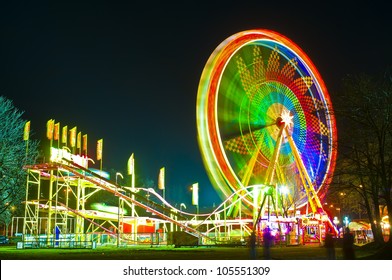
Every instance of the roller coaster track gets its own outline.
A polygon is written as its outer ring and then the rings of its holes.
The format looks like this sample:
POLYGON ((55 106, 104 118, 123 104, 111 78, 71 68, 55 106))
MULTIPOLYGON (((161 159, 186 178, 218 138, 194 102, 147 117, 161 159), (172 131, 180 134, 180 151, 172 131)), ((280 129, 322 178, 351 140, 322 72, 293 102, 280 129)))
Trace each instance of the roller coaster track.
MULTIPOLYGON (((71 212, 75 215, 80 217, 92 224, 93 224, 101 229, 105 232, 112 236, 117 236, 116 233, 108 229, 97 223, 93 220, 81 213, 83 212, 74 209, 65 205, 65 204, 58 201, 51 201, 57 204, 57 206, 59 206, 63 207, 67 211, 71 212)), ((42 202, 47 203, 51 200, 45 199, 42 199, 38 200, 31 200, 30 203, 38 203, 42 202)), ((52 207, 55 208, 56 208, 56 206, 52 207)))
MULTIPOLYGON (((55 162, 25 166, 25 169, 46 170, 56 170, 60 169, 65 170, 71 173, 75 176, 89 182, 114 195, 154 214, 157 216, 178 226, 188 233, 196 237, 200 238, 212 239, 199 231, 187 225, 186 223, 180 222, 173 218, 172 215, 179 217, 184 220, 187 220, 187 218, 178 213, 173 212, 172 210, 164 207, 154 202, 149 200, 128 188, 124 191, 123 187, 99 175, 88 169, 73 162, 63 158, 64 164, 55 162), (122 193, 126 191, 131 194, 128 196, 122 193)), ((76 214, 91 222, 88 218, 84 216, 76 210, 72 209, 68 209, 76 214)), ((103 229, 110 233, 112 233, 109 229, 103 229)))

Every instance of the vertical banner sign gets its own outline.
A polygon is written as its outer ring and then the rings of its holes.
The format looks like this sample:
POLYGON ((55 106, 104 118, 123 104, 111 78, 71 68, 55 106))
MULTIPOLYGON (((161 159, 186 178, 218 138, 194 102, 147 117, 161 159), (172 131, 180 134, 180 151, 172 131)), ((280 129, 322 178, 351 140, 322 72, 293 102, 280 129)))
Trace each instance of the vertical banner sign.
POLYGON ((25 124, 24 129, 23 140, 27 141, 29 140, 30 128, 30 121, 27 121, 25 124))
POLYGON ((199 202, 199 198, 198 194, 199 190, 199 186, 198 183, 194 183, 192 186, 192 205, 196 205, 197 206, 199 202))
POLYGON ((102 156, 103 144, 103 139, 101 139, 97 141, 97 160, 102 160, 102 156))
POLYGON ((62 143, 66 145, 67 145, 67 134, 68 130, 67 126, 64 126, 62 130, 62 143))
POLYGON ((77 140, 76 147, 79 151, 79 154, 81 154, 81 132, 78 132, 77 136, 77 140))
POLYGON ((53 138, 54 125, 54 121, 55 120, 52 119, 48 120, 47 125, 47 138, 50 140, 54 139, 53 138))
POLYGON ((164 190, 165 188, 165 169, 163 166, 160 170, 158 178, 158 187, 160 190, 164 190))
POLYGON ((54 132, 53 139, 58 141, 60 136, 60 124, 59 122, 55 124, 54 127, 54 132))
POLYGON ((128 171, 128 175, 133 175, 134 173, 134 154, 132 154, 129 159, 128 162, 127 167, 128 171))
POLYGON ((76 132, 77 128, 76 126, 71 129, 70 130, 70 145, 73 149, 76 145, 76 132))
POLYGON ((82 152, 84 152, 87 157, 87 134, 84 134, 83 137, 83 143, 82 152))

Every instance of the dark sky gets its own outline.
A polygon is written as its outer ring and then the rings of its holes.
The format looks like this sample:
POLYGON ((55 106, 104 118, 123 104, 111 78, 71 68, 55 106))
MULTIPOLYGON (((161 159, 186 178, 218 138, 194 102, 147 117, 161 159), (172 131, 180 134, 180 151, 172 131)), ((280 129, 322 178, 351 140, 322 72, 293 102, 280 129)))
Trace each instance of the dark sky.
POLYGON ((24 119, 32 121, 31 126, 36 138, 43 138, 47 119, 53 119, 69 127, 77 126, 78 130, 88 134, 90 155, 95 158, 96 140, 104 138, 104 169, 124 170, 129 156, 135 153, 137 176, 153 180, 156 186, 158 172, 162 165, 166 167, 166 195, 173 204, 183 202, 190 204, 191 194, 187 188, 194 182, 200 183, 201 205, 210 205, 219 200, 208 179, 197 142, 196 115, 196 100, 198 83, 204 66, 211 53, 223 40, 237 32, 254 28, 261 28, 274 30, 288 37, 304 50, 317 67, 327 86, 333 100, 342 78, 345 74, 363 72, 372 73, 381 71, 392 65, 391 29, 390 10, 374 1, 353 6, 341 3, 337 5, 296 1, 260 1, 214 1, 184 1, 180 4, 171 4, 167 1, 144 1, 140 3, 133 1, 93 1, 87 2, 53 1, 49 4, 41 1, 3 1, 0 7, 0 93, 13 101, 15 106, 24 112, 24 119))

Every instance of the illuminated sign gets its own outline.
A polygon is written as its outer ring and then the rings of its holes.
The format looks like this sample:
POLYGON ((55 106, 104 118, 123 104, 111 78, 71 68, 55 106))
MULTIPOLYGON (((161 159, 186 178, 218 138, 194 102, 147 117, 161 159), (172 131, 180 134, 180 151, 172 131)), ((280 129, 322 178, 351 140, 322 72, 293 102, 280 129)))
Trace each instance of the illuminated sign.
POLYGON ((51 154, 50 161, 64 164, 68 164, 67 163, 64 159, 71 161, 83 167, 88 168, 88 158, 84 156, 76 155, 73 154, 69 152, 65 149, 59 149, 52 147, 51 148, 51 154))

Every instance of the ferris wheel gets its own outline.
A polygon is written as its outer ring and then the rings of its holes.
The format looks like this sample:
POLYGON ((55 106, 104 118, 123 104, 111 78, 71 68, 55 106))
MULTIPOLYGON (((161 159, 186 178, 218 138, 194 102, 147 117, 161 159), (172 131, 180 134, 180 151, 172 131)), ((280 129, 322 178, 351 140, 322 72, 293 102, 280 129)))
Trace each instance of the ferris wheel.
POLYGON ((333 173, 335 164, 337 132, 331 102, 325 85, 317 69, 305 53, 289 39, 278 33, 268 30, 256 29, 237 33, 228 38, 217 47, 208 60, 202 74, 198 89, 197 106, 197 123, 199 144, 206 169, 215 188, 224 199, 236 192, 242 193, 244 206, 249 210, 255 202, 254 193, 247 191, 247 187, 252 185, 273 186, 276 194, 284 192, 293 207, 298 209, 308 203, 314 212, 322 209, 320 198, 325 194, 333 173))

